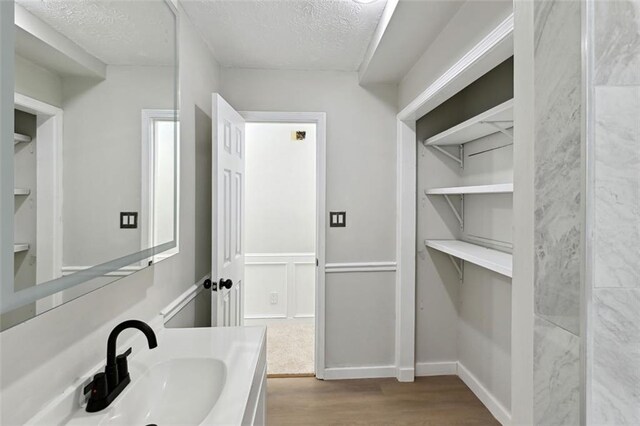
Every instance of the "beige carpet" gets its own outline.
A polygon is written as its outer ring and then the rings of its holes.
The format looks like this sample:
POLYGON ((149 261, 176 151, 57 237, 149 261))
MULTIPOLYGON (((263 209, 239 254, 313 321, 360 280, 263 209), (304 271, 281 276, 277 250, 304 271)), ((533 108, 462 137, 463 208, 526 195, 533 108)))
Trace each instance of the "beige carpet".
POLYGON ((287 375, 314 374, 314 325, 304 323, 283 321, 281 322, 271 323, 267 325, 267 373, 270 375, 287 375))

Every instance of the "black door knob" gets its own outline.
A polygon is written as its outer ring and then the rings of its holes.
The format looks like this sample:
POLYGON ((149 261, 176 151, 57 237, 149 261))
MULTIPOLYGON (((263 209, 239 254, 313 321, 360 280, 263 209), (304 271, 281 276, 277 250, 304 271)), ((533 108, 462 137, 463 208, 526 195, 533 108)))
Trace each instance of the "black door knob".
POLYGON ((232 287, 233 283, 231 279, 220 279, 219 283, 219 287, 222 289, 224 288, 229 289, 232 287))
POLYGON ((210 279, 206 279, 203 283, 204 288, 206 289, 210 289, 212 285, 212 283, 210 279))

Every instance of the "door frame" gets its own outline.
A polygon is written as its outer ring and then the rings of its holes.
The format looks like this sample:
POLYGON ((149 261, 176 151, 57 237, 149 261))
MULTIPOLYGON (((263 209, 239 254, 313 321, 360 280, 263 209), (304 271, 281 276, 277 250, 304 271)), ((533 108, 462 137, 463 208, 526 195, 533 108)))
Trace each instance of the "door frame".
MULTIPOLYGON (((150 248, 156 245, 153 238, 153 232, 155 224, 154 208, 155 198, 155 178, 154 174, 155 154, 155 146, 154 125, 156 121, 166 121, 173 122, 177 125, 174 150, 175 155, 174 162, 174 179, 176 187, 174 193, 176 200, 180 200, 180 142, 179 117, 175 110, 163 109, 141 109, 141 133, 142 137, 141 150, 141 204, 140 215, 142 219, 141 234, 141 249, 150 248)), ((180 203, 176 202, 174 213, 174 235, 175 247, 169 250, 140 261, 140 265, 144 267, 150 261, 156 263, 179 253, 179 219, 180 203)))
POLYGON ((316 255, 317 259, 315 293, 315 374, 318 379, 324 379, 325 365, 325 259, 326 220, 325 216, 326 210, 326 112, 279 112, 257 111, 239 111, 247 123, 316 123, 316 255))

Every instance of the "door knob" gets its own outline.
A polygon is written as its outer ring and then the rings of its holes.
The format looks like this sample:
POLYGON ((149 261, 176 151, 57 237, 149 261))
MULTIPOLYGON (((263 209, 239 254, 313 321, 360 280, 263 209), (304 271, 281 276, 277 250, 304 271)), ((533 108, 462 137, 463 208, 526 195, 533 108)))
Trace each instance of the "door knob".
POLYGON ((231 279, 220 279, 219 282, 219 286, 222 290, 224 288, 229 289, 232 287, 233 283, 231 279))
POLYGON ((212 285, 212 283, 210 279, 206 279, 203 283, 203 287, 206 289, 210 289, 212 285))

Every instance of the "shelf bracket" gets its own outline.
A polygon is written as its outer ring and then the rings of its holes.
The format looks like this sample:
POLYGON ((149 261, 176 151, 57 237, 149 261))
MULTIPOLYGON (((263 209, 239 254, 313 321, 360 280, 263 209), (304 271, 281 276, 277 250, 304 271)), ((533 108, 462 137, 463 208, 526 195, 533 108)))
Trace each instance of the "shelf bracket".
POLYGON ((464 278, 464 260, 460 259, 458 264, 455 257, 451 255, 448 255, 457 272, 458 272, 460 282, 462 283, 464 278))
POLYGON ((456 218, 459 222, 461 230, 462 229, 464 229, 464 195, 461 195, 461 211, 458 211, 455 207, 450 198, 448 194, 443 194, 449 206, 453 212, 456 218))
POLYGON ((435 145, 424 145, 426 146, 430 146, 435 149, 442 154, 456 162, 460 165, 460 168, 464 168, 464 154, 463 156, 464 150, 463 145, 459 145, 459 158, 445 150, 439 146, 435 145))
POLYGON ((512 141, 514 138, 513 131, 509 130, 514 126, 511 126, 511 128, 507 128, 501 126, 497 123, 513 123, 510 121, 482 121, 483 124, 485 124, 489 125, 493 127, 510 138, 512 141))

